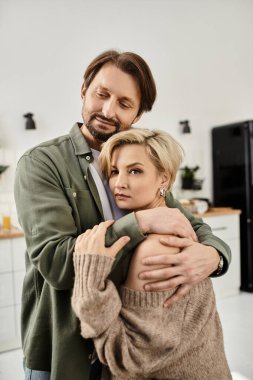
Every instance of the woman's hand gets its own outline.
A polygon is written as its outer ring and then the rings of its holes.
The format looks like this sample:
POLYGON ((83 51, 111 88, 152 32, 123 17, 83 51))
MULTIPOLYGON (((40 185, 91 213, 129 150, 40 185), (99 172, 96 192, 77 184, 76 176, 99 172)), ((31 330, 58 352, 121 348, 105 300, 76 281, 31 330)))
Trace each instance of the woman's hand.
POLYGON ((108 227, 112 225, 115 222, 112 220, 107 220, 109 221, 102 222, 98 225, 96 225, 91 229, 86 230, 83 234, 79 235, 76 241, 75 248, 75 254, 98 254, 110 256, 115 257, 120 250, 128 243, 130 239, 128 236, 124 236, 118 239, 113 245, 109 247, 105 247, 105 235, 108 227))

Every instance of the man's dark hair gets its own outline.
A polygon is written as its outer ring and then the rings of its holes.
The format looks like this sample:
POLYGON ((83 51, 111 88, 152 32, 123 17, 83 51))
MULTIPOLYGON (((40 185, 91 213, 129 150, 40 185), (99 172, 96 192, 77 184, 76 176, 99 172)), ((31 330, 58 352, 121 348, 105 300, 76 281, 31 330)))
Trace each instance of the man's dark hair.
POLYGON ((102 53, 93 60, 89 65, 86 70, 84 74, 84 84, 86 89, 87 89, 100 69, 107 63, 111 63, 124 72, 132 76, 136 81, 139 87, 141 95, 140 107, 138 112, 138 116, 143 112, 151 110, 153 105, 156 98, 156 87, 154 79, 150 69, 148 65, 144 60, 144 59, 137 54, 130 52, 119 52, 115 50, 109 50, 102 53))

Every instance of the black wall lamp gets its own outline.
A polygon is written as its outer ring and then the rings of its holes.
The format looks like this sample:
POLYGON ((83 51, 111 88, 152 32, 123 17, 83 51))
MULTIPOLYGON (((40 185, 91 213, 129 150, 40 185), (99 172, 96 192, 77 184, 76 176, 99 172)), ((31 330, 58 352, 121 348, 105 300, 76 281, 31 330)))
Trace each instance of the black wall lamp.
POLYGON ((27 120, 26 119, 26 124, 25 129, 29 130, 32 129, 36 129, 35 121, 33 119, 33 115, 32 113, 28 113, 23 115, 27 120))
POLYGON ((191 133, 191 129, 189 124, 189 120, 183 120, 185 121, 180 121, 179 124, 183 126, 182 131, 183 134, 190 133, 191 133))

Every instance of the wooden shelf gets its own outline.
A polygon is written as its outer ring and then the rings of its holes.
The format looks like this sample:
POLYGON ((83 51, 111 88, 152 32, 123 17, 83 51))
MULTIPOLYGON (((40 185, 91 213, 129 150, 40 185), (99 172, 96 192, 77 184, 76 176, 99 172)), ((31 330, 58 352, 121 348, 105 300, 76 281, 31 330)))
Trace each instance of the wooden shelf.
POLYGON ((226 207, 216 207, 218 208, 213 207, 211 208, 209 208, 206 212, 201 214, 199 213, 194 213, 193 215, 197 217, 207 217, 218 216, 236 214, 241 214, 241 210, 237 209, 230 208, 226 207))
POLYGON ((13 227, 12 226, 11 230, 7 231, 0 228, 0 239, 5 239, 16 238, 23 237, 24 235, 24 234, 20 229, 13 227))

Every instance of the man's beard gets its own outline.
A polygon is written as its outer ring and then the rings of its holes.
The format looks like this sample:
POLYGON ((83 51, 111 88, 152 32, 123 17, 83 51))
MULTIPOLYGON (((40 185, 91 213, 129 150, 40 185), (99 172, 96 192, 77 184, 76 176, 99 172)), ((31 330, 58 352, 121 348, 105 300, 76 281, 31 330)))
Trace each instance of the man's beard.
POLYGON ((112 136, 120 131, 121 127, 120 123, 112 119, 109 119, 102 115, 98 113, 92 115, 89 121, 85 124, 88 130, 95 139, 100 142, 104 142, 106 141, 112 136), (96 117, 97 116, 101 119, 115 126, 115 131, 110 133, 108 133, 96 130, 94 126, 92 124, 92 119, 93 121, 96 117))

